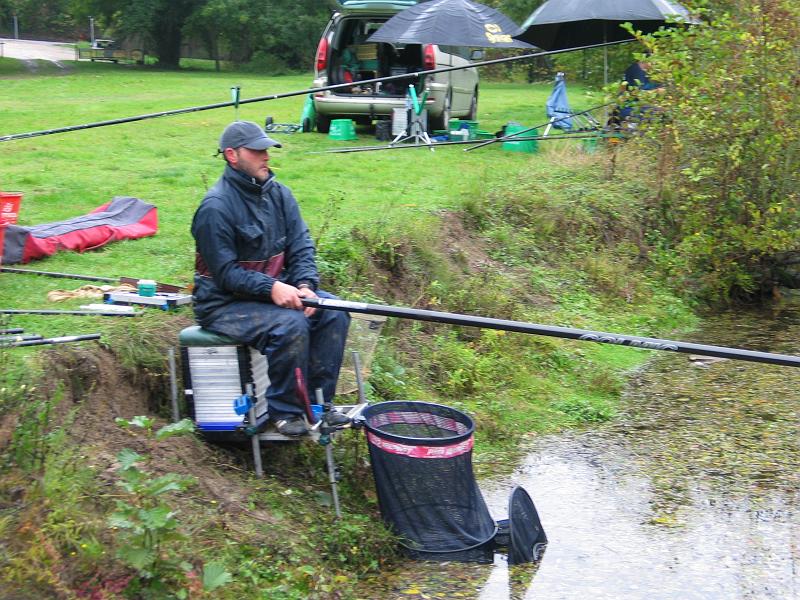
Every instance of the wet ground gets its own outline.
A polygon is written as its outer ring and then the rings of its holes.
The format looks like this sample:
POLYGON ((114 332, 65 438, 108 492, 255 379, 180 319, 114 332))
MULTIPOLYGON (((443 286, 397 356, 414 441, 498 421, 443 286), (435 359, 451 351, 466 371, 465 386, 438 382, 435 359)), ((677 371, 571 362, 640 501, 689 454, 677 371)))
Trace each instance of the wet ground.
MULTIPOLYGON (((538 564, 508 568, 503 555, 495 555, 495 565, 409 563, 408 569, 385 575, 369 598, 577 599, 652 600, 758 599, 781 600, 800 597, 800 369, 734 361, 696 361, 684 354, 660 353, 646 367, 631 378, 618 419, 603 428, 542 438, 511 477, 479 484, 495 518, 506 518, 508 497, 515 484, 523 486, 533 498, 550 542, 538 564)), ((685 341, 800 355, 800 302, 791 307, 770 313, 728 314, 715 319, 685 341)))

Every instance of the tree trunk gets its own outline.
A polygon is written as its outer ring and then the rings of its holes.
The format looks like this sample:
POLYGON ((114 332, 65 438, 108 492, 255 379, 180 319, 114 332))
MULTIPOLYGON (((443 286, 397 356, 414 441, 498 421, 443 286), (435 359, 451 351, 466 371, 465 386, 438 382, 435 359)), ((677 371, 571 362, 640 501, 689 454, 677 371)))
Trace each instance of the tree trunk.
POLYGON ((172 68, 179 68, 181 41, 181 33, 179 28, 172 28, 169 32, 165 31, 167 25, 165 24, 159 27, 159 33, 156 39, 156 49, 158 54, 159 64, 161 66, 172 68))
POLYGON ((172 15, 164 15, 164 19, 160 20, 155 30, 155 39, 159 62, 159 66, 178 69, 181 56, 181 50, 183 19, 177 19, 172 15))

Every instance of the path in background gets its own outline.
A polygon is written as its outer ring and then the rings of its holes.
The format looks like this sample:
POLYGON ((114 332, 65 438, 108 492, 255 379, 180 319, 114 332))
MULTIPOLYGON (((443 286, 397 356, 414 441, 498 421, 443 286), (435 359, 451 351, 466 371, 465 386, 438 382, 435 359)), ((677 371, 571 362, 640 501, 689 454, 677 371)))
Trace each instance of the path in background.
POLYGON ((0 38, 0 44, 3 44, 2 49, 2 56, 6 58, 13 58, 23 60, 47 60, 55 62, 64 61, 75 61, 75 50, 73 45, 60 43, 0 38))

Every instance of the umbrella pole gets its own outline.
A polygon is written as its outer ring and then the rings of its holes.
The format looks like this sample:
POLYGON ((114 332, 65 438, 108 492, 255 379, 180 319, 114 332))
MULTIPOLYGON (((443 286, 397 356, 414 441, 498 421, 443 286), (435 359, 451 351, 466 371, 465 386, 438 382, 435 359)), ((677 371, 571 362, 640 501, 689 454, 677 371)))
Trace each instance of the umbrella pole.
POLYGON ((603 27, 603 40, 604 48, 603 46, 604 54, 604 86, 608 84, 608 63, 607 46, 605 45, 607 42, 607 35, 606 24, 604 20, 603 27))
MULTIPOLYGON (((608 55, 607 36, 607 24, 604 20, 603 25, 603 37, 604 67, 604 87, 608 86, 608 55)), ((604 126, 608 123, 609 117, 607 106, 603 108, 603 122, 604 126)))

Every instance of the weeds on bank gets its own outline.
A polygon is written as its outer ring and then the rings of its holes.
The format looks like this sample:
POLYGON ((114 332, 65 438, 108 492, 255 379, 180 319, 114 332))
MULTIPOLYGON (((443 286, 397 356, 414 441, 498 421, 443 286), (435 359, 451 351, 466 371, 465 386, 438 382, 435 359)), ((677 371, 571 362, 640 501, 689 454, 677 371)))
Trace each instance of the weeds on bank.
MULTIPOLYGON (((115 509, 108 518, 108 523, 116 533, 117 557, 137 571, 138 577, 132 580, 129 588, 146 596, 161 597, 173 591, 178 598, 187 598, 192 594, 211 591, 230 581, 232 577, 218 561, 204 564, 201 577, 195 570, 195 566, 170 548, 171 543, 185 540, 186 536, 181 531, 177 512, 166 500, 165 496, 171 492, 182 492, 194 484, 196 479, 171 473, 154 477, 146 468, 148 457, 127 448, 117 454, 118 465, 116 472, 119 478, 116 484, 126 493, 126 497, 114 499, 115 509)), ((193 434, 194 424, 187 419, 154 430, 155 419, 145 416, 138 416, 129 420, 118 418, 115 422, 122 427, 140 427, 148 438, 160 441, 173 436, 193 434)))

